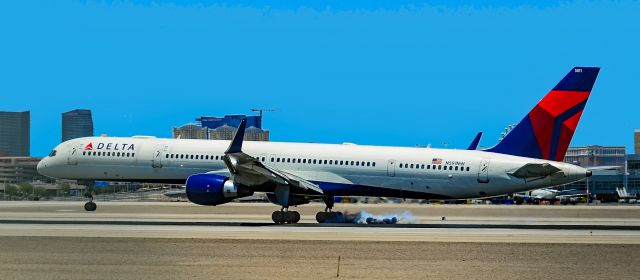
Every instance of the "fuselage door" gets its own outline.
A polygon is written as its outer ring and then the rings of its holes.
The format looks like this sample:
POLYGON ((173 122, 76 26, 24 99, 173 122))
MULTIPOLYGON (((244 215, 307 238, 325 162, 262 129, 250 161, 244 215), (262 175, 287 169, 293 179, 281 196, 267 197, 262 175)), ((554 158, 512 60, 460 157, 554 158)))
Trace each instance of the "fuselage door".
POLYGON ((490 161, 485 159, 482 159, 480 163, 478 172, 478 176, 477 181, 480 183, 488 183, 489 181, 489 169, 490 161))
POLYGON ((155 168, 162 168, 163 165, 162 160, 163 156, 164 158, 164 153, 166 149, 166 146, 162 145, 157 145, 155 149, 154 150, 152 160, 152 167, 155 168))
POLYGON ((68 158, 68 164, 71 165, 77 165, 78 163, 78 155, 80 152, 81 148, 81 144, 77 143, 74 143, 70 145, 70 146, 68 158))
POLYGON ((395 169, 396 161, 394 160, 389 160, 387 166, 387 176, 391 177, 395 177, 395 169))

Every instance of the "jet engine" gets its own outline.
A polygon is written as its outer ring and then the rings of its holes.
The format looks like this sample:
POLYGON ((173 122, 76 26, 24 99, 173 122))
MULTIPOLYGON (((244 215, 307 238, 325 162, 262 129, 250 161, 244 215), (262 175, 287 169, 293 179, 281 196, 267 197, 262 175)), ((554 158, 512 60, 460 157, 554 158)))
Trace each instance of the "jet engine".
POLYGON ((186 193, 189 200, 195 204, 204 205, 218 205, 227 203, 234 199, 253 195, 253 191, 249 190, 244 187, 240 187, 234 184, 228 177, 214 174, 194 174, 187 178, 186 185, 186 193))

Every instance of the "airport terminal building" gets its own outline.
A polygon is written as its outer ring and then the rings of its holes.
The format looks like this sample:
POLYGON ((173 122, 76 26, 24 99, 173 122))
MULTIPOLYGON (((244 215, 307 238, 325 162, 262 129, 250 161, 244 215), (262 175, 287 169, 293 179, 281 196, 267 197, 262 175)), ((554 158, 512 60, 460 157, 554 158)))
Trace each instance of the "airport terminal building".
POLYGON ((559 189, 580 189, 585 190, 589 185, 589 192, 597 196, 611 196, 617 193, 617 189, 627 186, 627 191, 631 194, 636 194, 640 193, 640 154, 626 154, 626 148, 623 146, 595 146, 574 147, 568 148, 564 161, 565 162, 588 168, 591 167, 607 167, 606 170, 593 170, 593 176, 581 181, 563 186, 559 189))

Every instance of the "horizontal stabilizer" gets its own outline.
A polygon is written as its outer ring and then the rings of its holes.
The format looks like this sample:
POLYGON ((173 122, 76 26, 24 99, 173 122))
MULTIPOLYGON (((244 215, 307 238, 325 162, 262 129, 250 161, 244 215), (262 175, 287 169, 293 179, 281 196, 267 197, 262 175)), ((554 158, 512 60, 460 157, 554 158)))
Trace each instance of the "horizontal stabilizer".
POLYGON ((558 172, 562 170, 548 163, 528 163, 523 166, 510 174, 518 178, 529 178, 544 177, 549 176, 558 172))

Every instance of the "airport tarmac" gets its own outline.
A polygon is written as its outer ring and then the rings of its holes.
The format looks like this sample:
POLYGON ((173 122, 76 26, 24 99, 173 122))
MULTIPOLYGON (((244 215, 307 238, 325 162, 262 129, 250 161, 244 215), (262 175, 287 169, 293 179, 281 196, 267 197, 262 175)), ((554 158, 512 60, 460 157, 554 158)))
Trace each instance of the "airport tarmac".
POLYGON ((98 211, 91 213, 82 210, 82 202, 0 202, 0 279, 298 279, 302 278, 327 279, 336 277, 338 255, 341 259, 340 278, 357 279, 515 279, 563 278, 568 279, 637 279, 640 271, 637 261, 640 254, 639 206, 502 206, 480 205, 342 204, 336 206, 336 210, 351 212, 363 210, 376 214, 409 212, 413 217, 412 224, 375 226, 351 225, 318 225, 312 217, 323 205, 314 204, 297 207, 303 218, 301 225, 270 225, 269 216, 278 207, 268 204, 231 204, 214 207, 204 207, 181 203, 99 202, 98 211), (582 229, 555 229, 565 224, 588 226, 582 229), (484 225, 504 225, 500 228, 492 228, 484 225))

